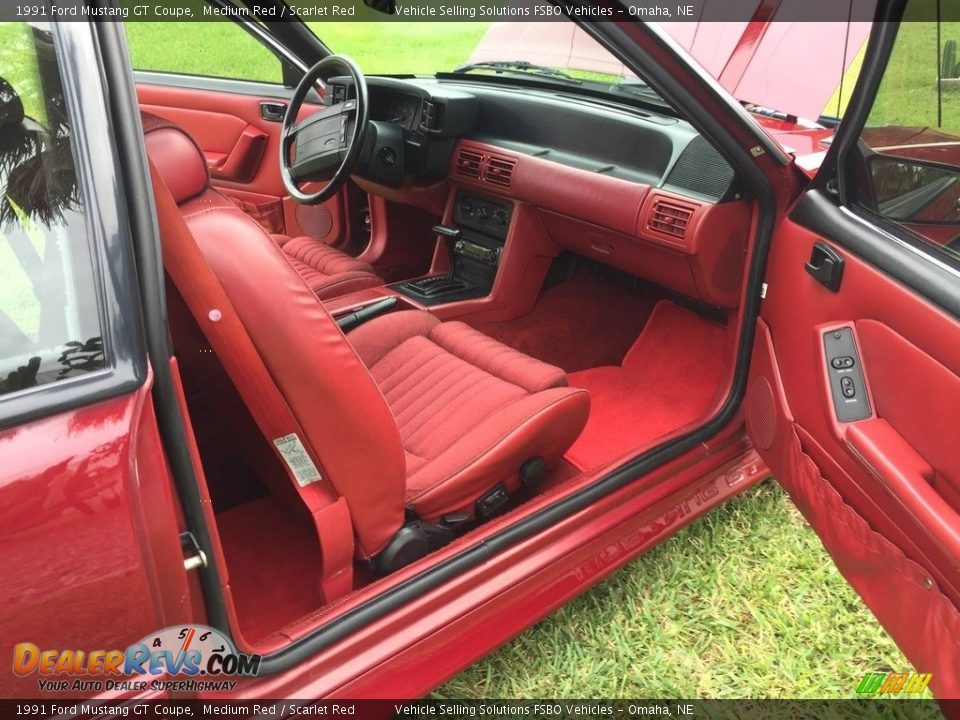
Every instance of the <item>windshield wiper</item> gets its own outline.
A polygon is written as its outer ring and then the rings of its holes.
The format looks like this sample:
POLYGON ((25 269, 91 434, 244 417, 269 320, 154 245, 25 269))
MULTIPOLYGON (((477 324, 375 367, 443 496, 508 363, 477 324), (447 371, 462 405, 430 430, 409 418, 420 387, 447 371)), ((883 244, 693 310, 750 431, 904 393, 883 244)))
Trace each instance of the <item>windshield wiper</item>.
POLYGON ((531 75, 550 79, 569 84, 582 85, 582 81, 558 69, 535 64, 520 60, 504 60, 500 61, 488 61, 464 64, 454 68, 453 73, 466 73, 476 70, 485 70, 494 72, 521 75, 531 75))

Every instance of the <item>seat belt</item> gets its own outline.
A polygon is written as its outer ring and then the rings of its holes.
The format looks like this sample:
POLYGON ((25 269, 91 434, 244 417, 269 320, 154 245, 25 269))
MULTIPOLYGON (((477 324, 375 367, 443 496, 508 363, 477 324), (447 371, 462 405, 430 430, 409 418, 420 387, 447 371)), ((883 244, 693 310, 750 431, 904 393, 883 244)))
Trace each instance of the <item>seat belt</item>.
POLYGON ((276 385, 217 277, 204 258, 169 190, 151 161, 150 166, 165 269, 201 330, 243 399, 261 432, 270 442, 297 493, 309 511, 319 541, 321 553, 320 587, 325 604, 353 590, 354 533, 348 505, 342 496, 338 496, 320 470, 322 466, 311 449, 303 442, 304 434, 297 420, 276 385))

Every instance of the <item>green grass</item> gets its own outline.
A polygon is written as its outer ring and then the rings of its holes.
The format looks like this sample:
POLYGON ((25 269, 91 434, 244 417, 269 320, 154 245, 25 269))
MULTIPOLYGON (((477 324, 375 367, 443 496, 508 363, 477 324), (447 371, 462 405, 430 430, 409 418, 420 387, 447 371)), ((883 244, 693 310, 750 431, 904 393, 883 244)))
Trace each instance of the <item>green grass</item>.
MULTIPOLYGON (((940 59, 937 47, 937 28, 934 22, 908 22, 903 24, 869 119, 871 125, 937 126, 937 77, 940 59)), ((947 91, 942 93, 942 128, 960 134, 960 91, 947 91)), ((942 43, 952 38, 960 43, 960 22, 943 22, 940 29, 942 43)), ((917 9, 917 3, 912 3, 911 8, 917 9)))
MULTIPOLYGON (((937 43, 937 26, 934 22, 913 21, 903 23, 868 121, 869 125, 937 126, 937 77, 941 59, 937 43)), ((839 106, 841 116, 846 108, 858 77, 862 69, 866 46, 859 50, 845 73, 842 88, 837 88, 824 110, 826 115, 836 115, 839 106)), ((960 135, 960 91, 947 91, 942 93, 942 128, 960 135)), ((952 39, 960 45, 960 22, 943 22, 940 27, 941 45, 952 39)), ((914 0, 907 9, 920 17, 933 17, 932 0, 914 0)))
POLYGON ((769 481, 726 503, 438 689, 435 696, 453 698, 589 697, 660 698, 735 698, 740 697, 819 698, 855 697, 855 688, 867 671, 910 671, 911 666, 835 568, 817 538, 778 486, 769 481))
MULTIPOLYGON (((431 74, 439 70, 450 70, 467 60, 487 29, 488 22, 372 22, 306 23, 333 51, 351 56, 368 74, 431 74), (437 31, 443 29, 443 43, 437 43, 437 31)), ((273 82, 281 82, 281 69, 277 59, 239 27, 229 22, 218 21, 206 23, 135 22, 126 24, 126 29, 134 68, 273 82), (210 42, 214 35, 219 42, 210 42)))

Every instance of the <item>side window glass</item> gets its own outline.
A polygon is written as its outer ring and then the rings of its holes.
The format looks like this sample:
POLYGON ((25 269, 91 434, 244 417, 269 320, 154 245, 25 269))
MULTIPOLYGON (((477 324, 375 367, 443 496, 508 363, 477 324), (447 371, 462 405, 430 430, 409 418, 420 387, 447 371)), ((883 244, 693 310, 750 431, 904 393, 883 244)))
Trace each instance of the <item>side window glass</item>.
POLYGON ((139 70, 283 84, 282 63, 274 54, 236 23, 227 19, 213 22, 130 22, 125 25, 132 66, 139 70), (177 37, 175 47, 171 47, 170 37, 177 37))
POLYGON ((863 162, 856 186, 855 199, 863 207, 908 231, 925 242, 932 254, 960 258, 960 51, 960 23, 930 21, 929 3, 911 0, 900 28, 890 60, 860 139, 863 162))
POLYGON ((0 396, 92 372, 106 367, 97 292, 98 284, 91 256, 84 210, 74 159, 71 130, 51 32, 41 24, 0 23, 0 234, 0 396))

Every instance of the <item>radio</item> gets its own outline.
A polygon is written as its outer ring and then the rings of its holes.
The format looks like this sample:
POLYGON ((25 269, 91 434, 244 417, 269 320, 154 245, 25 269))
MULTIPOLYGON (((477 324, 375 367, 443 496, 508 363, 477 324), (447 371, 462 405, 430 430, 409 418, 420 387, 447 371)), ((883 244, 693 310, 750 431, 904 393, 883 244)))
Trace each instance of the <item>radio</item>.
POLYGON ((455 253, 471 260, 490 266, 496 266, 499 260, 501 248, 491 248, 468 240, 458 239, 454 244, 453 249, 455 253))

